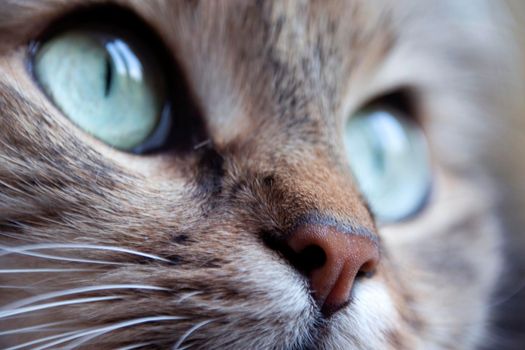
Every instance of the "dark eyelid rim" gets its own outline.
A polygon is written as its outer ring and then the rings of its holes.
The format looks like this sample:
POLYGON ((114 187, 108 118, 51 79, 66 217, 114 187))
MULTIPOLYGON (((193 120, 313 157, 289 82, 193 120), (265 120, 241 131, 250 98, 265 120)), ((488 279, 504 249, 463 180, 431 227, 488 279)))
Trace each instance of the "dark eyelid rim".
POLYGON ((419 108, 419 97, 415 88, 408 86, 400 86, 395 88, 385 91, 368 100, 364 103, 352 115, 358 114, 361 111, 368 110, 387 109, 385 110, 397 111, 396 115, 404 119, 411 121, 423 129, 419 108))

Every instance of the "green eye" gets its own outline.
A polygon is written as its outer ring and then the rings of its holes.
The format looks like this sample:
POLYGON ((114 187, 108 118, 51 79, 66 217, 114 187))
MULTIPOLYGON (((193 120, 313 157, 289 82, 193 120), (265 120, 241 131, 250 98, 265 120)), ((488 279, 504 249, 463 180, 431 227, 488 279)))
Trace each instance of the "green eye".
POLYGON ((111 146, 126 151, 133 151, 142 147, 155 136, 158 125, 168 115, 166 100, 166 83, 160 69, 160 65, 148 50, 146 43, 126 35, 117 35, 102 29, 82 28, 63 32, 42 44, 34 57, 34 74, 45 92, 58 108, 74 123, 83 130, 111 146))
POLYGON ((425 139, 423 133, 415 123, 405 118, 400 117, 388 110, 378 109, 364 111, 351 118, 346 127, 345 134, 345 146, 351 167, 358 183, 365 196, 369 202, 372 210, 380 222, 392 222, 401 220, 415 213, 424 203, 430 190, 431 178, 430 164, 425 139))

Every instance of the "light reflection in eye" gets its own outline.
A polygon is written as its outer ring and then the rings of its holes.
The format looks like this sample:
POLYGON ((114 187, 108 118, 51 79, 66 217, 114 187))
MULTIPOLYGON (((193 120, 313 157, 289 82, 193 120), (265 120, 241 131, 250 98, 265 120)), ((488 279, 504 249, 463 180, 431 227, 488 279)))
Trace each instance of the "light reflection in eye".
POLYGON ((119 39, 115 39, 105 44, 106 48, 112 59, 116 69, 119 74, 126 76, 126 75, 131 77, 135 80, 140 81, 143 79, 143 68, 140 62, 137 57, 125 42, 119 39))
POLYGON ((383 111, 379 111, 373 116, 375 120, 373 126, 374 131, 377 135, 381 135, 381 143, 388 146, 392 152, 399 153, 406 149, 408 141, 407 136, 402 127, 395 119, 392 119, 391 115, 383 111))

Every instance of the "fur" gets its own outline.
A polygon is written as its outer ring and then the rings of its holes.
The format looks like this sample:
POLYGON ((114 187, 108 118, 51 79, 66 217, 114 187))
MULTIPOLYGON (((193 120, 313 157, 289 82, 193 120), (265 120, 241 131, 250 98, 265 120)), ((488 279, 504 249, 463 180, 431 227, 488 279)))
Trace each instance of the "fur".
POLYGON ((346 0, 313 1, 184 1, 8 0, 0 2, 0 266, 0 346, 95 348, 298 349, 475 349, 487 343, 500 348, 490 325, 501 319, 492 304, 499 287, 506 281, 506 242, 521 242, 524 189, 522 176, 525 165, 511 149, 524 150, 525 123, 520 116, 520 59, 511 34, 504 29, 509 14, 494 2, 346 0), (81 8, 110 3, 134 12, 156 31, 182 71, 199 109, 199 130, 190 141, 190 151, 140 157, 113 150, 75 128, 42 94, 27 68, 28 44, 61 18, 81 8), (383 254, 376 276, 356 283, 353 303, 329 319, 324 319, 309 294, 307 280, 265 243, 266 238, 281 239, 304 217, 327 218, 341 224, 377 228, 354 182, 342 149, 342 127, 350 114, 372 100, 400 90, 408 94, 412 112, 426 130, 433 160, 434 191, 426 209, 418 216, 400 224, 378 227, 383 254))

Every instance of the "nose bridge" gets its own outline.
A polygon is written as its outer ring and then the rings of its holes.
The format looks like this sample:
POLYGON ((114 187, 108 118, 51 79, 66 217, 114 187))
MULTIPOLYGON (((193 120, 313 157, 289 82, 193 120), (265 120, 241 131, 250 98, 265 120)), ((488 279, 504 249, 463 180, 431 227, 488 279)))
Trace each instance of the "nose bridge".
POLYGON ((262 127, 259 127, 223 146, 228 159, 228 170, 234 183, 248 179, 257 178, 252 187, 258 207, 270 206, 271 212, 280 217, 276 221, 279 225, 278 229, 289 230, 298 218, 313 212, 339 219, 343 222, 351 220, 365 227, 375 227, 373 217, 354 180, 344 154, 342 141, 336 136, 337 132, 327 125, 319 112, 305 114, 300 124, 295 124, 296 119, 290 118, 292 125, 285 126, 287 118, 282 119, 275 115, 269 115, 262 127))
MULTIPOLYGON (((272 228, 282 232, 289 231, 302 218, 309 215, 334 218, 342 222, 352 222, 364 227, 375 229, 373 217, 361 195, 347 164, 336 155, 331 154, 330 147, 313 145, 303 140, 290 140, 286 143, 254 140, 248 143, 237 144, 229 153, 233 162, 228 162, 228 171, 232 190, 236 191, 244 183, 248 183, 254 196, 250 205, 235 202, 241 205, 240 210, 256 207, 263 209, 265 213, 271 213, 271 222, 278 225, 272 228)), ((249 200, 248 196, 243 199, 249 200)))
POLYGON ((349 169, 345 169, 345 165, 337 164, 333 160, 319 153, 316 157, 305 159, 297 164, 291 164, 277 170, 283 180, 284 191, 292 193, 296 201, 292 206, 296 205, 300 202, 307 203, 313 208, 305 208, 319 213, 323 216, 338 218, 343 222, 352 221, 363 227, 375 228, 372 216, 351 175, 349 169))

